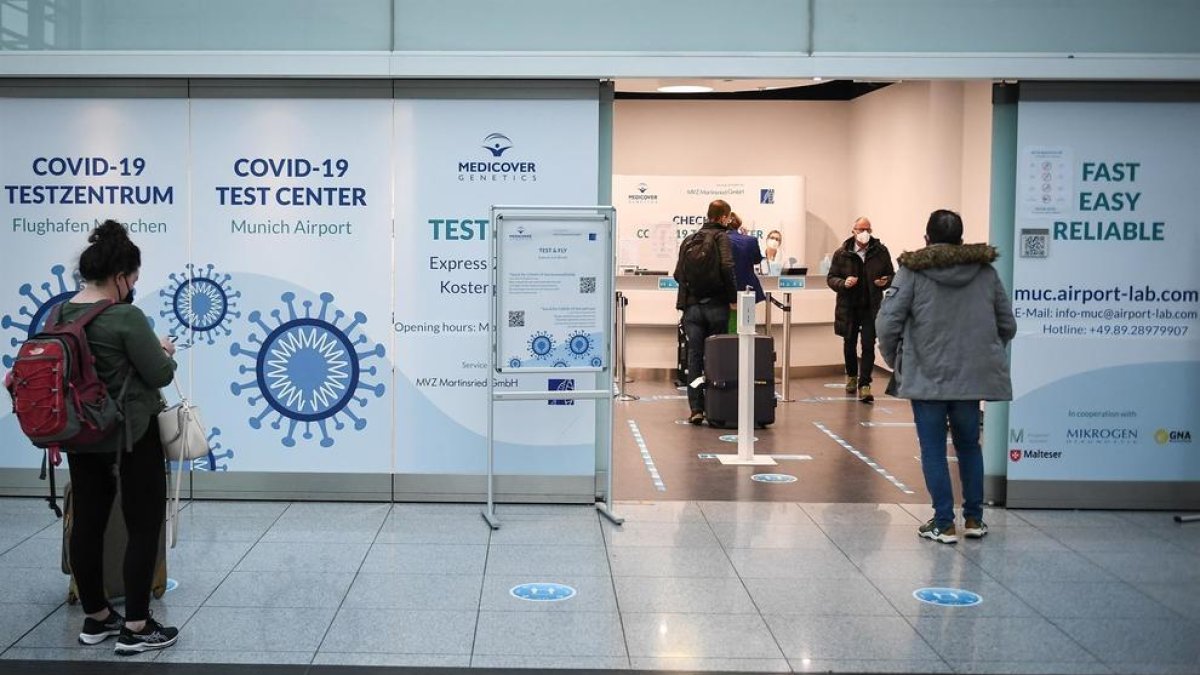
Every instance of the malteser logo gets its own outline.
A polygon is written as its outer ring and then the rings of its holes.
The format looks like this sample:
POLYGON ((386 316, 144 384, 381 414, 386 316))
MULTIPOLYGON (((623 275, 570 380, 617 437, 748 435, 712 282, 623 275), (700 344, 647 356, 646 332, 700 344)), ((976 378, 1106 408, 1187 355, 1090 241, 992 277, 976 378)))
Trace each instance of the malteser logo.
POLYGON ((1063 451, 1051 451, 1039 449, 1017 449, 1015 448, 1010 450, 1009 455, 1010 461, 1014 462, 1018 462, 1024 459, 1049 460, 1054 460, 1061 459, 1063 451))
POLYGON ((1170 443, 1191 443, 1192 441, 1190 430, 1170 430, 1163 428, 1159 428, 1155 433, 1154 437, 1157 444, 1162 445, 1170 443))
POLYGON ((1011 449, 1009 453, 1010 460, 1013 462, 1018 462, 1021 458, 1021 449, 1011 449))

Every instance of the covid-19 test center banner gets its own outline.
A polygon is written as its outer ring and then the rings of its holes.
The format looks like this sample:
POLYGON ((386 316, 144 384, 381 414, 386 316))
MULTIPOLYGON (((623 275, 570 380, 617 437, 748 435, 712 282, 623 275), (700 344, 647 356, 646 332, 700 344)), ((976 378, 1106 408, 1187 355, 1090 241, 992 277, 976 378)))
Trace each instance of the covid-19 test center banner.
POLYGON ((708 204, 715 199, 725 200, 739 216, 747 233, 757 238, 764 251, 768 234, 776 230, 782 237, 778 263, 761 271, 777 275, 786 268, 804 266, 806 225, 805 181, 803 176, 656 176, 616 175, 613 181, 613 204, 617 209, 619 249, 617 262, 620 267, 673 272, 681 240, 704 225, 708 204))
MULTIPOLYGON (((496 390, 547 390, 553 377, 529 374, 498 376, 489 370, 491 342, 492 280, 490 209, 493 205, 550 205, 583 206, 596 204, 598 188, 598 101, 592 100, 541 100, 537 101, 421 99, 396 101, 396 217, 395 257, 396 459, 398 474, 478 475, 486 472, 487 377, 497 377, 496 390)), ((561 401, 528 401, 499 403, 496 409, 496 470, 499 474, 589 476, 595 471, 595 402, 578 400, 562 406, 561 401)), ((598 377, 592 373, 575 373, 573 389, 595 389, 598 377)), ((530 342, 528 355, 534 356, 537 345, 530 342)))
MULTIPOLYGON (((1012 346, 1014 398, 1010 416, 1008 468, 1010 506, 1048 503, 1038 490, 1038 481, 1075 482, 1187 483, 1200 480, 1200 270, 1195 259, 1200 247, 1200 203, 1193 164, 1200 153, 1200 105, 1185 103, 1020 102, 1013 305, 1020 331, 1012 346)), ((1103 491, 1091 493, 1072 501, 1072 506, 1114 506, 1103 491)))
MULTIPOLYGON (((79 288, 77 265, 91 230, 108 218, 125 224, 133 240, 141 249, 143 264, 134 299, 161 336, 178 331, 180 324, 168 298, 178 273, 185 271, 188 260, 188 109, 186 100, 144 99, 0 98, 0 341, 1 372, 7 372, 20 344, 44 326, 51 307, 71 297, 79 288)), ((0 467, 37 467, 40 453, 21 432, 6 393, 0 396, 0 467)))

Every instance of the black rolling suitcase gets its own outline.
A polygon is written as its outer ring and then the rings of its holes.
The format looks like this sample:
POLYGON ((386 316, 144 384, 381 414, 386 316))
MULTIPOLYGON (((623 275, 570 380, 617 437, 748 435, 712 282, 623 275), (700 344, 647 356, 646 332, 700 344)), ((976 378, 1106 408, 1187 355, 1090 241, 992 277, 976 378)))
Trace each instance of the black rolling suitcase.
MULTIPOLYGON (((710 426, 722 428, 737 428, 738 372, 738 335, 717 335, 707 338, 705 345, 705 414, 710 426)), ((774 349, 772 336, 755 336, 754 390, 754 426, 760 428, 774 423, 776 402, 774 387, 774 349)))
POLYGON ((677 365, 674 378, 674 383, 677 387, 686 385, 688 380, 687 375, 687 342, 682 320, 677 325, 677 365))

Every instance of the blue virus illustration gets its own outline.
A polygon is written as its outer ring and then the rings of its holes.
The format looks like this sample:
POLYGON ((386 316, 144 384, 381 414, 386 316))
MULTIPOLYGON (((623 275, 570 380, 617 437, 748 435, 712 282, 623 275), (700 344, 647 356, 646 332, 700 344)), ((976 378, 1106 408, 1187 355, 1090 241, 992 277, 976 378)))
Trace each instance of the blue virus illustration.
POLYGON ((251 406, 262 406, 262 411, 248 420, 253 429, 260 429, 264 419, 275 412, 272 429, 280 429, 286 417, 289 423, 281 444, 293 448, 297 429, 302 423, 304 440, 313 439, 312 425, 316 423, 321 435, 320 445, 327 448, 334 444, 328 423, 332 421, 334 430, 344 430, 346 417, 359 432, 367 426, 367 420, 355 414, 349 405, 353 400, 361 408, 368 404, 370 398, 357 394, 367 391, 379 399, 385 392, 385 384, 368 384, 361 379, 363 375, 375 376, 380 374, 378 366, 363 367, 362 362, 371 358, 383 358, 386 350, 381 343, 367 348, 368 338, 356 330, 368 320, 364 313, 356 312, 351 322, 343 326, 338 323, 347 316, 340 310, 334 310, 332 320, 327 319, 334 296, 328 292, 320 294, 321 305, 315 318, 311 301, 303 301, 303 317, 296 312, 295 293, 285 292, 280 296, 286 307, 287 317, 279 308, 269 312, 276 325, 268 325, 258 310, 249 313, 248 319, 263 331, 264 338, 253 332, 247 340, 258 349, 247 349, 234 342, 230 348, 231 355, 251 358, 253 366, 239 365, 239 373, 255 375, 251 382, 233 382, 230 389, 236 397, 256 389, 258 393, 246 399, 251 406), (365 346, 365 351, 357 351, 358 346, 365 346))
POLYGON ((603 363, 601 357, 593 357, 590 362, 592 367, 601 367, 602 363, 603 363))
MULTIPOLYGON (((54 265, 50 270, 53 279, 40 284, 41 294, 35 292, 33 283, 25 283, 19 287, 18 292, 25 300, 15 316, 6 314, 0 320, 0 328, 20 330, 20 335, 10 338, 10 344, 14 352, 28 338, 42 330, 51 309, 56 305, 68 299, 77 293, 81 287, 80 280, 74 274, 69 280, 66 274, 67 268, 63 265, 54 265)), ((11 368, 14 360, 13 355, 5 354, 2 360, 5 368, 11 368)))
POLYGON ((231 275, 215 273, 213 264, 206 265, 205 269, 198 271, 194 265, 188 263, 187 271, 181 274, 171 273, 168 288, 159 292, 164 304, 158 315, 167 319, 170 334, 174 336, 187 335, 189 344, 197 339, 204 340, 210 345, 214 344, 217 334, 228 336, 233 333, 230 326, 234 318, 240 318, 241 314, 236 309, 237 299, 241 297, 240 291, 234 291, 230 285, 231 275))
POLYGON ((538 332, 531 337, 528 343, 529 354, 534 357, 540 359, 544 359, 549 357, 554 348, 554 340, 548 333, 542 332, 538 332))
MULTIPOLYGON (((207 436, 210 451, 207 455, 191 460, 191 471, 208 471, 212 472, 223 471, 228 471, 228 461, 234 457, 234 451, 223 447, 218 438, 221 434, 221 430, 213 426, 207 436)), ((172 471, 178 471, 178 462, 169 462, 172 471)))
POLYGON ((577 332, 570 335, 567 343, 570 352, 574 357, 581 358, 588 354, 593 349, 593 340, 588 334, 581 332, 577 332))

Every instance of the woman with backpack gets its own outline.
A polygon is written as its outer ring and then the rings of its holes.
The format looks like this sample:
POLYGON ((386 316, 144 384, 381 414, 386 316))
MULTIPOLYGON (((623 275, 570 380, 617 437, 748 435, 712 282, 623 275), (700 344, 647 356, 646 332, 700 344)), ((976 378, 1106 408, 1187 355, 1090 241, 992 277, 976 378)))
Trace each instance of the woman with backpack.
POLYGON ((141 264, 141 253, 121 224, 109 219, 89 234, 89 246, 80 256, 78 269, 85 287, 59 308, 59 322, 71 322, 102 304, 107 305, 84 328, 95 365, 95 372, 125 415, 116 432, 94 445, 66 447, 72 490, 73 523, 69 539, 69 562, 86 618, 78 641, 91 646, 117 635, 116 654, 133 654, 172 646, 178 637, 178 628, 163 626, 152 618, 149 603, 163 521, 166 492, 164 454, 155 415, 164 407, 158 389, 172 383, 176 366, 172 341, 156 337, 145 314, 131 303, 141 264), (105 593, 103 563, 105 529, 119 487, 122 511, 129 538, 124 558, 125 618, 112 607, 105 593))

